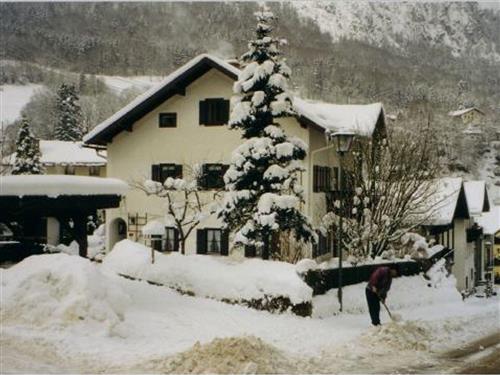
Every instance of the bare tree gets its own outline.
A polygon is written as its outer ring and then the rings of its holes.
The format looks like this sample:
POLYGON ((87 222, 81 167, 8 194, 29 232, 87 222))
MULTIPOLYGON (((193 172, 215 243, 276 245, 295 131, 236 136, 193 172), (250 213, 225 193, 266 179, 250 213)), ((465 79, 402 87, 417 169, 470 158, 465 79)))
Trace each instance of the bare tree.
POLYGON ((437 155, 432 141, 433 135, 429 121, 425 126, 412 130, 398 129, 393 131, 388 138, 375 139, 371 141, 359 140, 344 172, 343 178, 345 182, 340 189, 343 194, 342 200, 338 198, 323 219, 322 231, 337 230, 340 214, 344 219, 342 240, 344 249, 352 256, 358 260, 379 255, 402 237, 406 233, 419 225, 432 214, 429 204, 435 192, 435 178, 440 170, 437 155))
POLYGON ((185 255, 186 240, 194 229, 205 219, 212 214, 216 212, 220 191, 214 191, 211 193, 200 190, 198 183, 201 173, 199 166, 190 167, 191 172, 189 178, 176 178, 168 177, 163 183, 151 180, 147 180, 143 183, 133 183, 135 187, 143 191, 148 195, 157 196, 166 200, 165 211, 165 223, 176 228, 178 236, 181 253, 185 255))

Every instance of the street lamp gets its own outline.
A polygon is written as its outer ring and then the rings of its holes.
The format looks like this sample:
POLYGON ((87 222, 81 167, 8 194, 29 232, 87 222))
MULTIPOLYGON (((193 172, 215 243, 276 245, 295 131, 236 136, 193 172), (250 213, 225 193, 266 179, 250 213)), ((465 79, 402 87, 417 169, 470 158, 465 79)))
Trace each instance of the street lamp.
POLYGON ((356 134, 350 131, 338 131, 327 134, 328 141, 334 140, 336 147, 336 151, 339 156, 339 169, 338 184, 340 192, 339 220, 339 224, 337 230, 337 247, 339 254, 338 281, 338 297, 341 313, 343 309, 342 282, 342 244, 341 240, 343 221, 343 201, 344 199, 342 186, 343 158, 346 153, 349 152, 356 134))

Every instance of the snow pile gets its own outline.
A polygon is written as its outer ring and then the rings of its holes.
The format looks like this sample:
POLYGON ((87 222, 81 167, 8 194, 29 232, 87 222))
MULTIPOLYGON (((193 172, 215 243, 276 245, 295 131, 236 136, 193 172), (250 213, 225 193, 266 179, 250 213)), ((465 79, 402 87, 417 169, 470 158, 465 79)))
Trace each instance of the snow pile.
POLYGON ((151 265, 151 249, 145 246, 129 240, 123 240, 116 244, 112 251, 105 257, 103 262, 104 266, 120 274, 161 284, 193 295, 223 300, 238 301, 243 300, 264 299, 268 297, 288 297, 293 305, 311 301, 312 295, 312 289, 303 282, 295 271, 294 265, 288 263, 275 261, 266 261, 259 259, 250 259, 238 260, 221 257, 202 255, 183 255, 176 253, 166 255, 159 252, 155 253, 155 263, 151 265))
POLYGON ((165 373, 216 373, 220 374, 235 373, 255 374, 270 373, 296 373, 296 369, 294 361, 285 354, 273 346, 269 345, 259 338, 252 336, 246 336, 244 337, 218 338, 207 344, 202 345, 198 342, 190 349, 184 352, 178 354, 162 363, 152 363, 153 366, 165 373))
POLYGON ((101 224, 92 234, 87 237, 88 243, 87 256, 89 259, 100 260, 104 257, 105 251, 105 239, 106 241, 105 232, 105 224, 101 224))
MULTIPOLYGON (((445 303, 461 303, 462 299, 460 294, 457 290, 455 284, 456 282, 453 276, 446 277, 446 271, 442 263, 438 262, 432 269, 432 273, 431 282, 421 275, 409 277, 400 277, 393 279, 392 285, 387 297, 386 302, 391 312, 395 312, 400 309, 411 309, 435 304, 437 305, 445 303)), ((365 293, 366 283, 362 283, 354 285, 343 287, 343 300, 344 304, 343 308, 344 312, 352 314, 360 313, 367 314, 368 310, 365 293)), ((323 318, 334 315, 339 311, 339 307, 337 295, 337 289, 332 289, 325 294, 313 297, 313 317, 323 318)))
POLYGON ((432 340, 432 333, 423 322, 405 321, 407 322, 391 322, 378 327, 374 327, 367 333, 361 336, 365 345, 372 345, 376 346, 383 343, 393 349, 402 350, 425 350, 429 348, 432 340))
POLYGON ((39 326, 65 326, 81 323, 85 323, 89 329, 96 325, 95 329, 107 328, 108 332, 123 320, 125 308, 129 302, 129 298, 116 283, 113 278, 100 272, 98 268, 89 261, 83 258, 61 254, 51 254, 28 257, 18 264, 4 271, 2 276, 2 312, 3 324, 22 323, 39 326))
POLYGON ((159 221, 157 220, 150 220, 142 229, 142 234, 146 236, 150 236, 157 235, 164 236, 165 234, 165 225, 159 221))

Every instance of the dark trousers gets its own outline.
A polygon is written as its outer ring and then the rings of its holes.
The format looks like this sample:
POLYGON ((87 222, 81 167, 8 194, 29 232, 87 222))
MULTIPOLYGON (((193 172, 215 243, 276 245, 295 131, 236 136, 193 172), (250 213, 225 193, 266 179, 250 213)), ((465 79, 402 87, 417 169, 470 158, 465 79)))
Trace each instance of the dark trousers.
POLYGON ((377 294, 375 293, 371 290, 367 288, 366 289, 366 296, 370 315, 372 324, 375 326, 380 325, 380 300, 377 294))

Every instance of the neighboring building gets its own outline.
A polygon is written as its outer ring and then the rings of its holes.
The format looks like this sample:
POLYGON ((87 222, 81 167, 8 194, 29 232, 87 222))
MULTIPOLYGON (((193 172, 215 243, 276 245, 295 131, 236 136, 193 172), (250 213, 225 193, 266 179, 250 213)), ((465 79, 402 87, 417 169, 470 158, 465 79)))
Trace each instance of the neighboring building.
POLYGON ((492 207, 489 212, 483 214, 478 220, 479 224, 483 227, 483 230, 485 238, 485 245, 487 253, 491 252, 490 258, 491 256, 493 258, 492 265, 490 262, 490 268, 493 264, 494 279, 498 282, 500 282, 500 206, 497 205, 492 207))
POLYGON ((448 113, 449 116, 455 118, 462 120, 463 123, 467 125, 471 124, 474 125, 479 125, 482 120, 483 115, 484 117, 484 112, 475 107, 468 107, 470 108, 461 109, 454 111, 448 113))
POLYGON ((474 238, 474 242, 475 280, 476 284, 481 281, 493 279, 493 254, 491 246, 491 237, 486 233, 480 219, 490 211, 490 203, 487 189, 485 181, 465 181, 464 187, 470 214, 474 222, 473 227, 467 232, 469 240, 474 238))
POLYGON ((467 236, 468 231, 473 227, 473 220, 470 214, 462 178, 441 178, 436 183, 436 191, 430 204, 429 212, 429 216, 423 223, 427 236, 433 238, 437 243, 453 250, 453 257, 452 272, 457 280, 457 287, 460 291, 471 289, 474 285, 475 275, 474 252, 474 243, 471 237, 467 236))
MULTIPOLYGON (((40 160, 45 170, 45 174, 52 175, 70 175, 87 176, 106 177, 106 150, 99 151, 95 149, 84 147, 82 142, 78 142, 51 140, 40 140, 40 150, 41 156, 40 160)), ((3 163, 7 168, 7 173, 10 173, 10 169, 14 164, 16 155, 15 153, 3 159, 3 163)))
MULTIPOLYGON (((192 165, 201 162, 204 178, 200 182, 205 190, 205 199, 211 199, 215 190, 222 189, 224 185, 222 177, 230 161, 232 151, 243 142, 240 131, 229 130, 227 126, 233 92, 232 87, 240 72, 235 66, 209 55, 201 55, 193 59, 170 75, 158 86, 145 93, 95 128, 83 138, 88 146, 106 147, 108 156, 107 175, 135 183, 148 179, 161 181, 170 176, 187 176, 192 165)), ((328 194, 340 188, 336 183, 338 161, 334 146, 326 144, 325 131, 343 128, 357 133, 360 138, 379 139, 385 135, 385 120, 381 103, 366 105, 338 105, 308 101, 297 98, 293 102, 297 116, 278 120, 287 134, 299 137, 309 146, 308 155, 303 164, 305 171, 299 177, 305 193, 304 211, 310 215, 316 225, 326 211, 328 194)), ((148 221, 164 218, 163 202, 160 198, 147 196, 137 188, 128 192, 119 209, 108 210, 107 215, 108 250, 119 240, 127 237, 137 241, 144 241, 142 228, 148 221)), ((227 234, 221 231, 221 223, 213 216, 206 219, 188 239, 186 246, 187 252, 216 253, 224 254, 229 252, 227 234)), ((331 240, 321 242, 319 247, 309 250, 309 256, 332 254, 333 244, 331 240)), ((175 246, 176 232, 174 228, 166 226, 164 235, 165 243, 175 246)))

